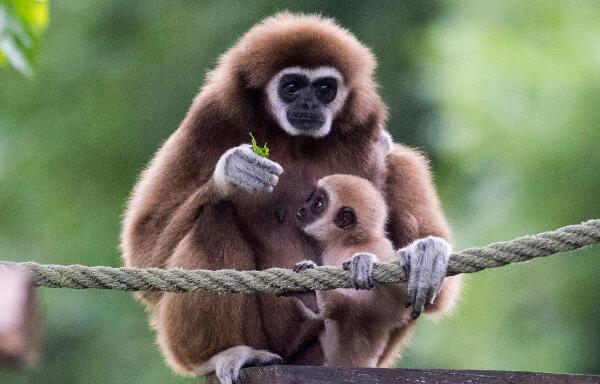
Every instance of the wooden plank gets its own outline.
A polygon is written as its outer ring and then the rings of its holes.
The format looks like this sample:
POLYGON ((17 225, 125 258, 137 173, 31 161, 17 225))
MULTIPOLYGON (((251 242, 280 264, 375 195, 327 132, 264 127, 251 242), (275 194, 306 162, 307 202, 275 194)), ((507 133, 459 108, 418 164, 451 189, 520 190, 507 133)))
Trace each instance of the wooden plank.
POLYGON ((38 319, 33 284, 28 273, 20 269, 4 267, 0 266, 0 367, 18 367, 32 365, 37 357, 38 333, 38 319))
MULTIPOLYGON (((480 384, 600 384, 600 376, 590 375, 554 374, 527 372, 495 371, 455 370, 396 369, 356 368, 297 366, 288 366, 281 365, 277 366, 254 367, 242 369, 240 384, 354 384, 393 384, 397 383, 410 384, 430 384, 434 383, 455 384, 463 383, 480 384)), ((206 379, 206 384, 220 384, 214 375, 206 379)))

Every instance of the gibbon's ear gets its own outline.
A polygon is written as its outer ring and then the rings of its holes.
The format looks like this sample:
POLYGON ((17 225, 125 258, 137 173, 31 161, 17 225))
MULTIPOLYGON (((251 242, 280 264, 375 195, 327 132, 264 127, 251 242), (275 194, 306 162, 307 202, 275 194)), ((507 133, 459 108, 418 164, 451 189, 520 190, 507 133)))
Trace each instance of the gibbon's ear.
POLYGON ((355 226, 356 222, 356 215, 353 209, 349 207, 343 207, 338 210, 335 220, 335 223, 339 228, 344 229, 349 229, 355 226))

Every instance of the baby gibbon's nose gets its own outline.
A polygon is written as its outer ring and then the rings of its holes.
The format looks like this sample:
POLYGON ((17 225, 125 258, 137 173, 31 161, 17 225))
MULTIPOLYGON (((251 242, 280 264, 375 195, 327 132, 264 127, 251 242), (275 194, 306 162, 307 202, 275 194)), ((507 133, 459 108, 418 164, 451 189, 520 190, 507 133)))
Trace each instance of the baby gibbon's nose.
POLYGON ((297 218, 302 220, 306 220, 307 218, 306 213, 307 209, 304 207, 303 207, 298 211, 297 216, 297 218))

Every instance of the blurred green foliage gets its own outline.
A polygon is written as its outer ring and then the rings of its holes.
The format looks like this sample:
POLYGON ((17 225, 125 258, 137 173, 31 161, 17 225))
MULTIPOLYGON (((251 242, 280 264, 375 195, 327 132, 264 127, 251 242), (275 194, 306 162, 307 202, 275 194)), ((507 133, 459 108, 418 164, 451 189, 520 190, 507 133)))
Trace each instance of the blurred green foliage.
POLYGON ((38 49, 40 35, 47 25, 48 21, 48 5, 46 0, 0 0, 0 64, 8 63, 14 68, 27 76, 31 76, 32 72, 32 60, 38 49))
MULTIPOLYGON (((131 187, 156 149, 178 125, 216 58, 257 21, 279 10, 288 9, 322 13, 334 17, 374 50, 380 61, 377 76, 382 95, 391 110, 389 126, 396 140, 423 147, 430 154, 442 200, 456 235, 457 248, 481 245, 600 216, 600 108, 600 4, 596 2, 516 1, 499 2, 459 1, 439 2, 255 1, 192 2, 188 1, 87 1, 51 1, 52 19, 44 35, 34 75, 30 80, 9 69, 0 69, 0 259, 119 266, 118 239, 121 215, 131 187)), ((596 277, 600 275, 599 248, 469 276, 460 306, 452 317, 438 321, 423 320, 399 365, 405 367, 528 370, 600 373, 600 295, 596 277)), ((124 292, 39 290, 45 314, 44 347, 39 367, 25 372, 0 372, 0 383, 178 383, 198 381, 176 377, 163 363, 141 306, 124 292)))

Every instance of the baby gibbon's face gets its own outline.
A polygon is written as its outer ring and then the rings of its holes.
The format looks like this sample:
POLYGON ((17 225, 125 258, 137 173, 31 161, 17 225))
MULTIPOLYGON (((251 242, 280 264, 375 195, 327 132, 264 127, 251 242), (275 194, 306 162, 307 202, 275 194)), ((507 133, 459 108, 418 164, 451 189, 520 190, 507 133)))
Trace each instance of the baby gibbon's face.
POLYGON ((350 207, 337 207, 335 203, 335 197, 330 198, 328 192, 322 188, 318 188, 312 192, 297 214, 297 221, 301 228, 307 233, 313 235, 329 233, 332 230, 346 230, 355 227, 357 221, 354 209, 350 207))
POLYGON ((297 214, 297 223, 303 228, 314 222, 323 216, 328 209, 329 199, 327 192, 321 188, 316 188, 309 196, 297 214))

